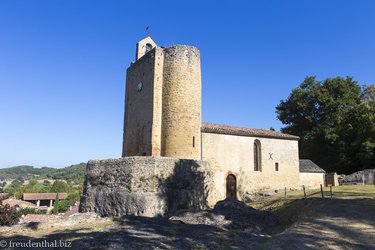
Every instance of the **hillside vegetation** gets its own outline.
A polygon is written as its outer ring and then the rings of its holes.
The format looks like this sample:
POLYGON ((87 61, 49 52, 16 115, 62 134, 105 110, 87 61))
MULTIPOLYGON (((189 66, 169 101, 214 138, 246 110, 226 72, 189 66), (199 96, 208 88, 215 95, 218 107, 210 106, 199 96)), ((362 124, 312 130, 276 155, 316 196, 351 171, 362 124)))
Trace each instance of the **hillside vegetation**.
POLYGON ((79 163, 81 164, 72 165, 64 168, 58 169, 46 167, 40 168, 35 168, 32 166, 18 166, 4 169, 0 169, 0 181, 1 179, 0 192, 4 192, 13 197, 21 200, 24 193, 68 193, 67 199, 58 202, 54 212, 59 213, 67 211, 72 205, 78 201, 83 189, 83 184, 85 175, 86 163, 79 163))
POLYGON ((86 163, 81 163, 58 169, 49 167, 35 168, 32 166, 25 165, 6 168, 0 169, 0 180, 5 180, 14 179, 23 181, 24 180, 28 180, 37 179, 35 180, 44 179, 52 179, 56 180, 58 179, 63 180, 77 184, 83 183, 85 174, 86 163))

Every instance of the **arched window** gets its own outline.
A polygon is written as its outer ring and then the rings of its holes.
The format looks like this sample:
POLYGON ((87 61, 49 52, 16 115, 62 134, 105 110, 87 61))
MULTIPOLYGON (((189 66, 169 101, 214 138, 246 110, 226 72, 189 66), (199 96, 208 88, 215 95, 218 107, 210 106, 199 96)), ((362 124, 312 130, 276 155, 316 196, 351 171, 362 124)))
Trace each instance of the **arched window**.
POLYGON ((254 147, 254 171, 261 171, 261 145, 260 141, 256 139, 254 142, 253 149, 254 147))
POLYGON ((152 49, 152 45, 148 43, 147 43, 145 47, 146 47, 146 53, 150 51, 152 49))

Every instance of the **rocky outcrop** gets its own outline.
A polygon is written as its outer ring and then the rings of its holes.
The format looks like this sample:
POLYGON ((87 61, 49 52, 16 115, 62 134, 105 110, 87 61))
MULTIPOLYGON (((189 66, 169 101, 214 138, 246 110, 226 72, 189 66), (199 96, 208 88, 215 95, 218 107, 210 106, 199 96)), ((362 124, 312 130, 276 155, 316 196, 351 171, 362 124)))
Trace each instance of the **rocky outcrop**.
POLYGON ((143 157, 126 157, 118 159, 98 160, 88 162, 83 196, 81 197, 80 212, 95 212, 102 216, 138 215, 152 217, 170 215, 177 211, 183 210, 194 211, 207 208, 207 199, 210 185, 212 185, 210 167, 206 161, 187 160, 163 157, 143 157))
POLYGON ((246 231, 263 232, 268 232, 272 229, 280 225, 278 218, 270 212, 257 210, 237 200, 226 199, 218 202, 213 209, 205 211, 195 212, 185 212, 178 215, 170 217, 170 220, 175 220, 180 221, 186 224, 202 224, 215 226, 230 229, 237 229, 246 231))
POLYGON ((366 170, 359 171, 345 176, 342 180, 341 178, 340 182, 342 185, 361 184, 375 184, 375 169, 364 169, 366 170))

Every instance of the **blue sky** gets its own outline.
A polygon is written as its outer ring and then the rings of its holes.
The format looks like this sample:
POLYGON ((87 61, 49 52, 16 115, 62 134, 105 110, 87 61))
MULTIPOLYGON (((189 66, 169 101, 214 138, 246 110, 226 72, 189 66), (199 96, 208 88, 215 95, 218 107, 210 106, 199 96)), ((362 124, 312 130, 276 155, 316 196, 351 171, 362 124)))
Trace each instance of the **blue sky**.
POLYGON ((338 76, 352 76, 361 84, 375 84, 375 1, 324 0, 246 1, 61 1, 33 1, 1 0, 0 8, 0 168, 23 164, 42 166, 61 167, 93 159, 116 158, 121 156, 125 82, 125 70, 134 59, 136 42, 146 36, 145 27, 151 26, 151 35, 160 46, 184 44, 197 46, 201 50, 203 97, 203 121, 249 127, 281 129, 282 125, 276 118, 275 106, 303 81, 305 76, 314 75, 319 79, 338 76))

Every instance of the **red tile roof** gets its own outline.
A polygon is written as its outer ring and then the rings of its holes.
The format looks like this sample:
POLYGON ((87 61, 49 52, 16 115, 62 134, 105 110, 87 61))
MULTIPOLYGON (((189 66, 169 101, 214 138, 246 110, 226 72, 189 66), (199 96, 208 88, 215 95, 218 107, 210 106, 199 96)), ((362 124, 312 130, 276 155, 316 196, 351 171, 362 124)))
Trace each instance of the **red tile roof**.
POLYGON ((232 126, 216 124, 208 123, 203 123, 202 126, 201 131, 204 132, 208 133, 225 134, 229 135, 248 136, 256 137, 271 138, 283 139, 292 140, 299 140, 299 137, 297 136, 286 134, 279 132, 274 131, 267 129, 262 129, 248 128, 232 126))
POLYGON ((18 206, 24 208, 28 207, 33 208, 37 208, 39 207, 34 204, 26 201, 24 201, 11 198, 9 198, 2 201, 3 206, 4 205, 9 204, 9 206, 14 207, 14 206, 18 206))
MULTIPOLYGON (((24 193, 23 196, 23 200, 33 200, 31 201, 38 200, 54 200, 56 199, 56 195, 57 193, 24 193)), ((67 198, 68 194, 66 193, 58 193, 58 195, 59 200, 62 200, 67 198)))

